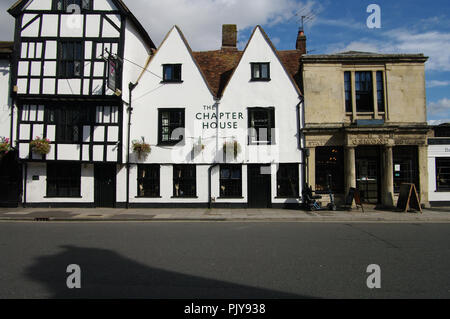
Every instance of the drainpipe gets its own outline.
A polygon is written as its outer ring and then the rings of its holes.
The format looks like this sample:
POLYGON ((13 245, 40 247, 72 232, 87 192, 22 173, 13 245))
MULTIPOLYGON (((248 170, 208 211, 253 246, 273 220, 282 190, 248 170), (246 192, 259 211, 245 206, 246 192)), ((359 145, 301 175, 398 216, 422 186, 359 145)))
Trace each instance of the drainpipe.
POLYGON ((126 168, 127 172, 126 185, 126 209, 129 209, 129 205, 130 179, 130 144, 131 122, 131 118, 133 109, 132 106, 132 92, 138 84, 130 82, 129 85, 129 101, 127 110, 128 112, 128 118, 127 139, 127 155, 126 168))

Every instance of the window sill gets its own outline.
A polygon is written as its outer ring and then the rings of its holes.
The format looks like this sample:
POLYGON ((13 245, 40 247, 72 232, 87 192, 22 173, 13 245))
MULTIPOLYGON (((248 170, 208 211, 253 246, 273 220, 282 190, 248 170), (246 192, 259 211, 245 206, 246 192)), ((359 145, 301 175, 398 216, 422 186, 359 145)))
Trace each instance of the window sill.
POLYGON ((175 199, 198 199, 198 196, 173 196, 170 198, 175 199))
POLYGON ((435 193, 450 193, 450 189, 446 190, 436 190, 435 193))
POLYGON ((60 199, 65 198, 72 198, 81 199, 84 197, 80 196, 45 196, 42 198, 49 199, 56 198, 60 199))
POLYGON ((253 79, 253 78, 249 81, 252 82, 270 82, 271 80, 270 78, 264 79, 253 79))
POLYGON ((244 199, 244 197, 235 196, 225 197, 221 196, 221 197, 216 198, 220 200, 223 199, 244 199))
POLYGON ((135 196, 135 198, 140 199, 140 198, 143 199, 159 199, 163 197, 159 196, 135 196))
POLYGON ((164 81, 164 80, 159 83, 164 84, 181 84, 185 82, 181 80, 179 81, 164 81))

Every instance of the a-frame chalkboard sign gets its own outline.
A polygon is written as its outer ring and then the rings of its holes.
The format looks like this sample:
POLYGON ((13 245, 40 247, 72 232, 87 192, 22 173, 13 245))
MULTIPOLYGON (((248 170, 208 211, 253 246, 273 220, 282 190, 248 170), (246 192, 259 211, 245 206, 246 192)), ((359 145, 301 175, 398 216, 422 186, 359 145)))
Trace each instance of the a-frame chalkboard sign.
POLYGON ((397 209, 402 212, 406 212, 413 209, 417 211, 420 211, 420 213, 423 213, 422 210, 419 197, 417 191, 417 190, 414 184, 402 184, 400 189, 400 193, 397 205, 397 209))

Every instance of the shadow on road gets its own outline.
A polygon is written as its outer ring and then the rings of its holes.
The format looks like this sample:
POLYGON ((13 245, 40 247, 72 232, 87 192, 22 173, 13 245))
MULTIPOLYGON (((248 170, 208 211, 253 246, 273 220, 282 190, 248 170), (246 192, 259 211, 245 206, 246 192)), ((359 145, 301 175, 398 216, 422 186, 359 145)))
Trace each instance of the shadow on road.
POLYGON ((55 255, 43 256, 36 259, 34 264, 26 269, 26 277, 41 284, 51 293, 52 298, 58 299, 75 298, 136 298, 159 299, 216 299, 220 298, 229 299, 305 299, 310 297, 257 288, 215 280, 192 276, 150 267, 131 260, 109 250, 77 247, 71 246, 62 246, 63 251, 55 255), (81 267, 81 289, 67 289, 66 280, 70 274, 66 273, 67 265, 76 264, 81 267))

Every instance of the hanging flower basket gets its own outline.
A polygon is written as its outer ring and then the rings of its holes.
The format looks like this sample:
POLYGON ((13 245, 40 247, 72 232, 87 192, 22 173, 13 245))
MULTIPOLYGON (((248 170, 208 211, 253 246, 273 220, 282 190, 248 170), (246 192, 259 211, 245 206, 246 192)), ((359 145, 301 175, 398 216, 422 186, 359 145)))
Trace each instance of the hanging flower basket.
POLYGON ((49 154, 51 149, 50 140, 45 138, 37 137, 36 137, 30 144, 32 151, 33 152, 40 155, 45 155, 49 154))
POLYGON ((229 141, 224 143, 223 146, 223 151, 226 157, 227 151, 233 151, 233 155, 235 160, 240 152, 241 154, 241 146, 238 141, 233 140, 235 141, 229 141))
POLYGON ((193 152, 197 154, 201 152, 205 149, 205 145, 202 142, 201 136, 200 138, 199 136, 198 142, 193 145, 193 152))
POLYGON ((149 144, 147 142, 146 144, 143 136, 141 141, 137 140, 133 141, 132 144, 132 151, 138 155, 138 159, 140 159, 143 157, 147 157, 150 152, 151 152, 151 148, 149 144))
POLYGON ((4 137, 0 137, 0 159, 11 151, 11 147, 9 141, 9 139, 4 137))

